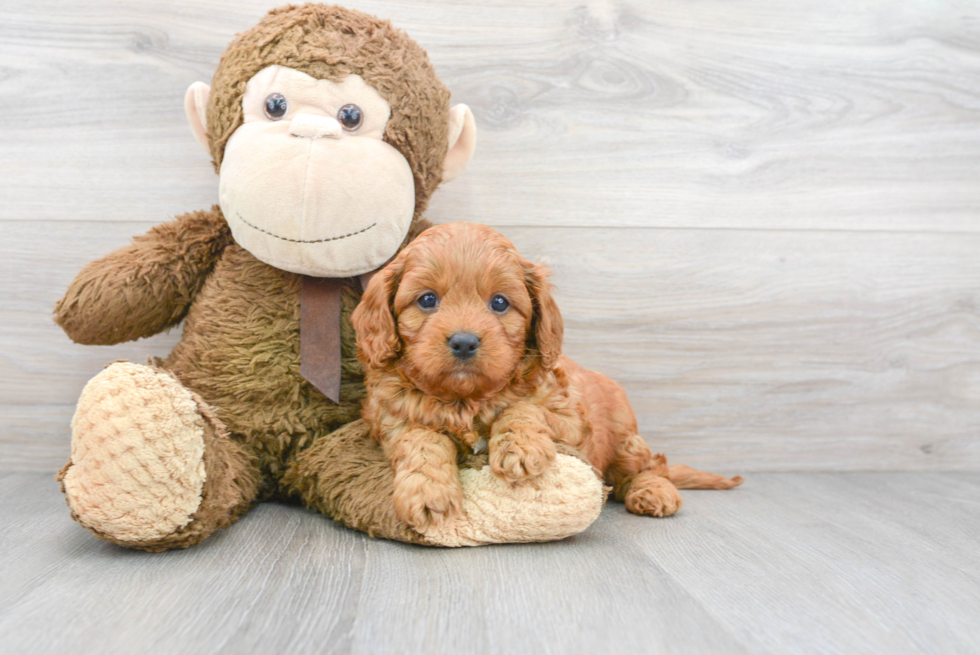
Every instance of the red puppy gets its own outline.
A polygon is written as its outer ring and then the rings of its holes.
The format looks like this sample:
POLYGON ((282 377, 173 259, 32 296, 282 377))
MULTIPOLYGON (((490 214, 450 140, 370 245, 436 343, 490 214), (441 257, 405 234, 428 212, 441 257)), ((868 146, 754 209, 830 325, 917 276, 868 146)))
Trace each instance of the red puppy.
POLYGON ((563 320, 550 291, 546 269, 524 259, 506 238, 482 224, 456 223, 429 228, 371 280, 352 318, 368 393, 363 412, 395 471, 394 504, 401 520, 422 529, 459 509, 462 499, 457 462, 458 449, 488 446, 492 472, 516 483, 543 474, 556 456, 556 441, 576 448, 600 472, 630 513, 671 516, 683 504, 677 488, 729 489, 742 482, 680 466, 667 467, 665 457, 653 454, 638 432, 636 419, 623 389, 609 377, 584 369, 562 355, 563 320))

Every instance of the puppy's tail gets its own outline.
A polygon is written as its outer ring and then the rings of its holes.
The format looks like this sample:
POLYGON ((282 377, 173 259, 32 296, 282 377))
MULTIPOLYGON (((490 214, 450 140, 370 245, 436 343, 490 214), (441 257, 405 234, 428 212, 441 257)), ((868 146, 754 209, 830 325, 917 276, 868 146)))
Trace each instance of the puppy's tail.
POLYGON ((741 485, 744 480, 740 475, 731 478, 695 469, 683 464, 674 464, 667 467, 667 477, 674 486, 679 489, 702 489, 727 490, 741 485))

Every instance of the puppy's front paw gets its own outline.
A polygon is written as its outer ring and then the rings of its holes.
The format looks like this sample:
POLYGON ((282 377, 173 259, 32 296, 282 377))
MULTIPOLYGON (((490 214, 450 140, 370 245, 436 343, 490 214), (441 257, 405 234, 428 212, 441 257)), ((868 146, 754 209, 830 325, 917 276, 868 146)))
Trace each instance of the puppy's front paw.
POLYGON ((489 445, 489 460, 493 473, 511 482, 515 482, 537 477, 547 471, 557 454, 556 446, 549 431, 545 427, 529 426, 522 426, 516 429, 495 435, 489 445))
POLYGON ((676 487, 667 479, 648 471, 638 474, 631 483, 624 499, 627 510, 632 513, 657 517, 665 517, 673 515, 681 508, 683 501, 676 487))
POLYGON ((393 498, 396 513, 401 520, 417 530, 423 530, 431 526, 440 526, 447 519, 460 511, 462 504, 462 488, 458 479, 437 480, 421 472, 416 471, 401 475, 397 475, 395 480, 393 498))

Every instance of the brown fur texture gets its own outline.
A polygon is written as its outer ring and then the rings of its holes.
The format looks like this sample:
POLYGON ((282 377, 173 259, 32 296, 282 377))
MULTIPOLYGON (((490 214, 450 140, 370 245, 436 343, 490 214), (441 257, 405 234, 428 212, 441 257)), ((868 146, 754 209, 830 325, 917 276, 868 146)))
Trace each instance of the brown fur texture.
POLYGON ((358 74, 391 105, 391 115, 386 128, 384 140, 398 150, 408 161, 414 174, 416 193, 416 217, 421 216, 442 175, 442 166, 448 147, 449 90, 438 79, 425 51, 404 32, 375 17, 338 6, 308 4, 300 6, 288 6, 273 10, 254 27, 238 36, 223 55, 213 78, 208 107, 208 130, 215 169, 219 171, 226 142, 243 121, 242 100, 248 80, 262 69, 275 64, 285 65, 316 78, 339 82, 345 75, 358 74))
MULTIPOLYGON (((368 426, 362 419, 342 427, 328 436, 316 440, 302 455, 286 474, 284 483, 304 482, 297 486, 301 500, 308 506, 328 516, 345 517, 343 523, 369 534, 411 543, 431 544, 426 539, 398 517, 391 499, 394 477, 389 461, 379 447, 365 447, 365 443, 371 443, 368 426), (386 496, 383 503, 370 495, 346 493, 346 489, 368 489, 381 490, 386 496)), ((488 464, 487 455, 465 452, 460 455, 460 468, 483 468, 488 464)), ((565 448, 560 452, 582 459, 581 455, 573 449, 565 448)))
MULTIPOLYGON (((157 363, 201 398, 202 413, 217 426, 207 443, 205 496, 197 519, 178 533, 154 543, 124 545, 153 551, 196 544, 217 529, 230 525, 256 501, 328 493, 338 504, 331 516, 342 523, 383 537, 411 541, 422 541, 397 520, 384 522, 386 506, 391 507, 390 487, 357 483, 391 475, 386 464, 372 472, 377 460, 369 451, 376 448, 363 432, 360 439, 343 437, 357 432, 358 425, 350 426, 334 440, 332 433, 359 418, 364 393, 362 368, 356 358, 354 333, 348 318, 361 297, 356 280, 347 282, 342 297, 342 377, 340 405, 331 402, 299 375, 299 276, 265 265, 228 239, 223 249, 213 252, 228 230, 218 208, 182 216, 85 268, 56 307, 56 320, 76 342, 109 344, 159 331, 173 316, 184 316, 184 334, 169 357, 157 363), (317 453, 326 450, 351 467, 345 475, 319 476, 317 453), (210 257, 183 257, 185 251, 197 252, 194 243, 186 244, 181 235, 217 234, 207 247, 197 243, 210 257), (127 318, 110 327, 99 318, 106 315, 127 318), (191 300, 182 295, 187 288, 199 289, 191 300), (213 504, 209 500, 212 494, 231 496, 213 504), (218 481, 237 480, 229 489, 218 481), (333 491, 323 491, 324 479, 333 491), (161 304, 172 308, 161 313, 161 304)), ((409 237, 414 237, 429 224, 422 219, 414 224, 409 237)))
POLYGON ((191 212, 177 220, 154 227, 146 234, 133 239, 133 243, 117 253, 88 264, 74 279, 68 291, 55 307, 55 320, 76 343, 88 345, 111 345, 151 336, 178 324, 203 286, 208 273, 232 241, 230 231, 216 205, 209 211, 191 212))
MULTIPOLYGON (((333 404, 301 377, 299 349, 299 276, 265 265, 235 243, 219 207, 178 217, 84 268, 55 307, 55 319, 77 343, 107 345, 149 336, 184 321, 183 337, 169 357, 156 363, 200 398, 201 413, 211 421, 205 459, 207 474, 203 502, 193 521, 179 532, 151 543, 123 544, 153 551, 190 546, 234 521, 254 503, 264 499, 297 497, 345 524, 380 536, 407 541, 423 541, 395 518, 391 505, 391 472, 358 420, 364 393, 361 366, 355 356, 354 333, 348 319, 361 295, 357 281, 348 281, 342 295, 342 379, 340 404, 333 404)), ((421 215, 440 179, 446 149, 449 96, 421 47, 387 22, 337 6, 307 5, 274 10, 253 28, 239 35, 227 50, 214 77, 208 110, 208 128, 215 167, 220 167, 225 142, 241 122, 241 99, 248 78, 266 66, 281 63, 320 78, 335 80, 355 72, 377 88, 393 107, 385 138, 410 162, 416 181, 416 213, 406 244, 429 225, 421 215)))
MULTIPOLYGON (((665 517, 679 510, 682 503, 663 455, 654 456, 638 432, 636 419, 622 388, 606 376, 584 369, 561 354, 563 320, 550 290, 545 269, 524 259, 506 238, 483 225, 456 223, 432 228, 408 246, 372 280, 352 319, 357 332, 359 357, 365 366, 368 395, 363 414, 392 464, 395 477, 394 502, 399 518, 420 529, 439 524, 458 510, 461 499, 457 459, 482 437, 488 443, 490 464, 495 474, 517 483, 540 476, 556 457, 556 442, 575 448, 599 471, 631 512, 665 517), (480 338, 475 357, 463 359, 453 354, 450 338, 463 332, 480 338), (503 311, 495 311, 493 301, 501 296, 509 303, 503 311), (438 305, 427 308, 422 299, 435 296, 438 305)), ((683 467, 684 482, 703 488, 732 488, 741 482, 683 467)))

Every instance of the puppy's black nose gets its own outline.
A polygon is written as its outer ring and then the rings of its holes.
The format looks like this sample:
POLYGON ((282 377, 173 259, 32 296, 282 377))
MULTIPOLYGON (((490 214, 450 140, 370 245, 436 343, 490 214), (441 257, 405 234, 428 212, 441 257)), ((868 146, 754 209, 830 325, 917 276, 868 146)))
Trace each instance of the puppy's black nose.
POLYGON ((472 358, 475 354, 480 345, 480 339, 476 335, 466 332, 457 332, 448 338, 448 344, 453 354, 457 359, 464 360, 472 358))

